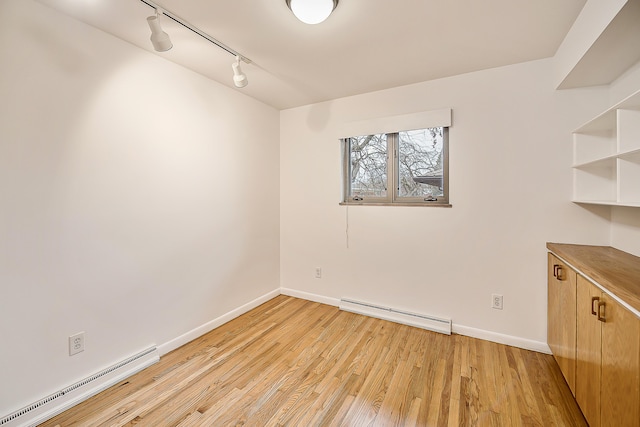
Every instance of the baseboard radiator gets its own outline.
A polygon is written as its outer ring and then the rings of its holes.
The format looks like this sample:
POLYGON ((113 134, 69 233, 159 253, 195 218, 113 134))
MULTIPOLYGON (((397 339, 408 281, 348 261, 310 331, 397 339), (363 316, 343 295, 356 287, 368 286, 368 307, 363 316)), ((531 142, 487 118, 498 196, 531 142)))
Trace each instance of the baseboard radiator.
POLYGON ((452 330, 452 326, 451 319, 443 318, 422 314, 405 311, 350 299, 341 298, 339 308, 342 310, 395 322, 450 335, 452 330))
POLYGON ((56 392, 0 419, 0 427, 26 427, 35 426, 45 421, 79 403, 153 364, 159 361, 159 354, 156 347, 154 346, 98 372, 86 378, 56 392))

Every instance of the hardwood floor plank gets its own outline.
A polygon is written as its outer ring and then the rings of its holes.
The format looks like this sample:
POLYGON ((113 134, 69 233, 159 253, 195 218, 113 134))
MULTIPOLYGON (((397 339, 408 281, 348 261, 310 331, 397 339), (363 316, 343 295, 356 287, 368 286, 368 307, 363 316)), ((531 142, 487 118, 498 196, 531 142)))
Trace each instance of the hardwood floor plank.
POLYGON ((460 402, 461 390, 460 388, 461 384, 458 379, 462 377, 462 356, 463 348, 454 335, 454 340, 458 343, 454 347, 452 368, 451 375, 450 398, 448 412, 448 427, 460 426, 460 402))
POLYGON ((284 296, 279 296, 162 357, 160 362, 46 422, 41 426, 165 426, 169 427, 214 426, 386 426, 587 426, 552 356, 528 351, 457 335, 449 336, 341 311, 334 307, 284 296))
POLYGON ((351 335, 344 333, 343 337, 325 357, 326 364, 321 366, 329 365, 331 361, 335 361, 330 370, 326 372, 325 376, 315 388, 316 393, 324 394, 325 388, 336 378, 343 381, 353 373, 349 368, 353 366, 354 359, 357 354, 357 347, 362 344, 369 329, 372 323, 374 323, 374 319, 356 315, 349 313, 349 317, 356 317, 362 322, 358 322, 351 335))
POLYGON ((422 399, 416 397, 411 403, 406 419, 403 424, 397 424, 402 425, 409 427, 414 427, 418 426, 418 417, 420 410, 421 405, 422 407, 422 399))
POLYGON ((373 426, 378 426, 382 427, 390 425, 401 425, 404 419, 408 417, 411 406, 415 399, 410 393, 410 388, 404 386, 410 382, 410 377, 416 362, 417 354, 411 351, 406 361, 400 361, 397 367, 389 385, 389 390, 386 394, 377 417, 373 426))
MULTIPOLYGON (((389 364, 384 364, 384 357, 378 357, 376 364, 372 365, 370 370, 366 375, 362 376, 364 380, 357 391, 352 405, 345 417, 345 423, 348 425, 369 425, 374 421, 377 416, 381 403, 383 397, 386 392, 385 384, 388 383, 391 372, 389 364)), ((383 347, 379 350, 379 354, 386 357, 391 350, 387 347, 383 347)))
POLYGON ((448 400, 448 394, 444 394, 448 378, 446 378, 446 365, 449 362, 443 359, 439 359, 436 364, 434 373, 436 374, 433 379, 433 393, 432 391, 429 404, 427 421, 428 425, 447 425, 448 417, 448 413, 444 414, 441 411, 443 402, 448 400))

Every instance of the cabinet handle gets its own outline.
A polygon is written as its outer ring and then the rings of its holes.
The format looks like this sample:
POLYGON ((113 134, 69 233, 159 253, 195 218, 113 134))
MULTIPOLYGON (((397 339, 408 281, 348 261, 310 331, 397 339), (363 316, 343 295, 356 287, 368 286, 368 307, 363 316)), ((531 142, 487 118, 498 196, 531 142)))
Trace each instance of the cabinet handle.
POLYGON ((553 275, 556 279, 558 276, 558 268, 561 267, 557 264, 554 264, 553 269, 553 275))
POLYGON ((598 311, 597 316, 598 320, 602 322, 606 322, 605 313, 604 314, 605 310, 606 304, 605 302, 598 302, 598 311))
POLYGON ((556 276, 559 281, 564 281, 565 279, 562 274, 564 270, 562 266, 560 265, 559 265, 557 270, 557 274, 556 276))
POLYGON ((597 310, 595 304, 594 304, 597 300, 599 303, 599 297, 592 297, 591 300, 591 314, 597 316, 598 316, 597 310))

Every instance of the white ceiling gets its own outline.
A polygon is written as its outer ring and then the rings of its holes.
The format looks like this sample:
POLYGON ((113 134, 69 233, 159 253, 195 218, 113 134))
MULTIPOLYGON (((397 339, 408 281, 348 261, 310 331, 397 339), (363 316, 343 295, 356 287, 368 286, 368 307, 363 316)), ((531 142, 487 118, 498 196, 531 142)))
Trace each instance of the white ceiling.
MULTIPOLYGON (((214 37, 254 62, 241 65, 249 79, 249 86, 239 90, 278 109, 282 109, 475 71, 553 56, 587 0, 342 0, 328 20, 318 25, 303 24, 295 18, 282 0, 156 0, 164 8, 214 37)), ((145 18, 153 14, 153 9, 138 0, 37 0, 73 17, 226 85, 232 87, 231 55, 166 18, 162 21, 164 29, 172 38, 175 47, 166 53, 155 53, 149 41, 150 32, 145 18)))

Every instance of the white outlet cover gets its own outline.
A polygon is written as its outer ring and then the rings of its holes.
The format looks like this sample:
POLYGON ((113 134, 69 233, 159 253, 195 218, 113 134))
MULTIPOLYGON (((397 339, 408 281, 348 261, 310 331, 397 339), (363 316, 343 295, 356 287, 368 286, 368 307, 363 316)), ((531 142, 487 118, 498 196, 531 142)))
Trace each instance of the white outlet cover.
POLYGON ((499 294, 492 294, 492 308, 500 310, 504 309, 503 308, 503 296, 499 294))
POLYGON ((69 355, 72 356, 81 352, 84 351, 84 343, 85 341, 84 332, 80 332, 69 337, 69 355))

